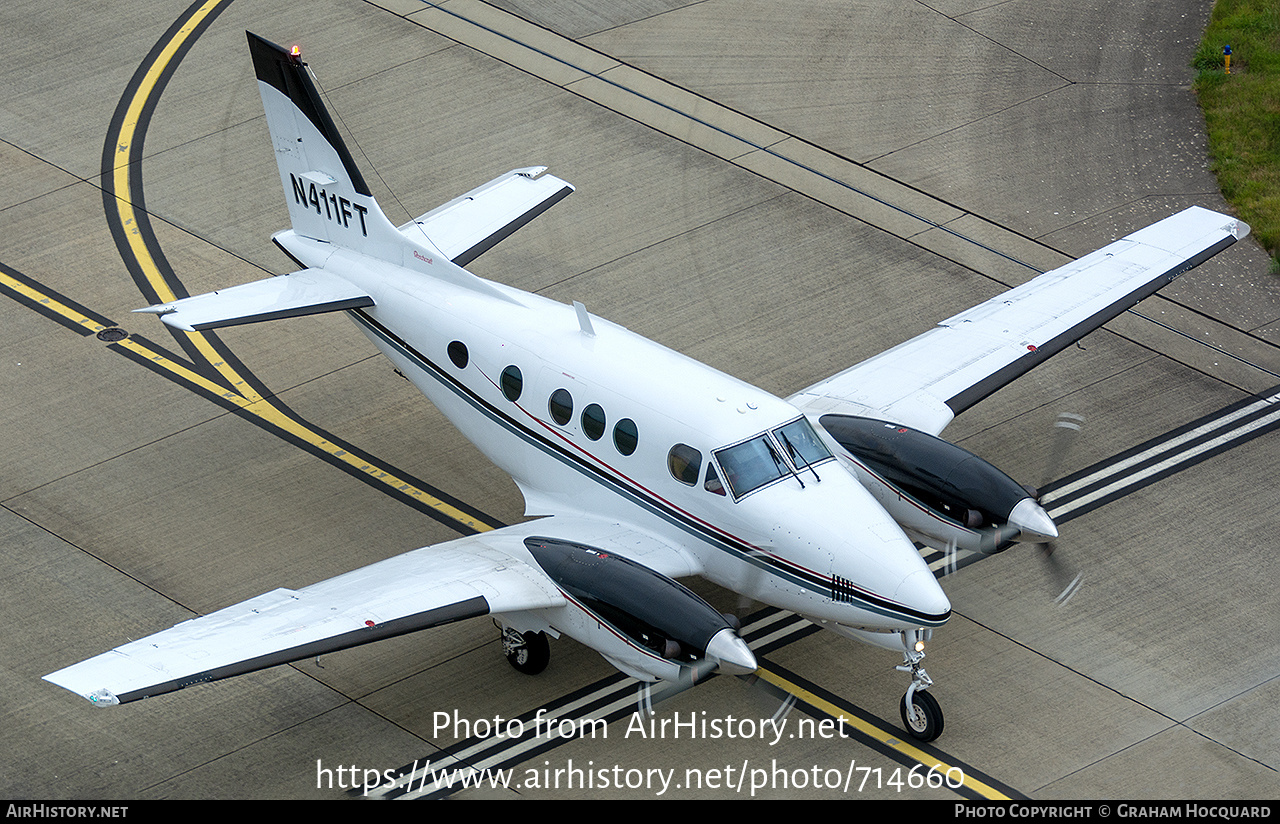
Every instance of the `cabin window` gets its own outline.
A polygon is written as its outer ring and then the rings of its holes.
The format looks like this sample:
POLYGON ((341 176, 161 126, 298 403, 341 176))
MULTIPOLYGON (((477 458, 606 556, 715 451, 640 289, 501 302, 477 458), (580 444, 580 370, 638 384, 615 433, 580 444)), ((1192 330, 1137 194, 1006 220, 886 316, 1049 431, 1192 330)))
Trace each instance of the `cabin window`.
POLYGON ((622 419, 615 426, 613 432, 613 438, 616 447, 621 454, 629 456, 636 450, 638 443, 638 432, 635 423, 630 419, 622 419))
POLYGON ((667 460, 669 470, 675 479, 691 487, 697 483, 701 467, 702 455, 696 448, 683 444, 677 444, 670 449, 667 460))
POLYGON ((584 410, 581 417, 581 424, 583 432, 593 441, 598 440, 603 436, 606 426, 606 419, 604 411, 598 404, 590 404, 584 410))
POLYGON ((735 498, 739 498, 756 489, 782 477, 790 471, 767 435, 761 435, 742 443, 716 451, 716 456, 735 498))
POLYGON ((555 391, 551 396, 549 403, 549 410, 552 418, 558 425, 566 425, 572 416, 573 406, 572 397, 568 390, 562 388, 555 391))
POLYGON ((723 496, 726 495, 723 483, 720 480, 713 463, 708 463, 706 476, 704 484, 704 489, 715 494, 723 496))
POLYGON ((448 345, 447 352, 450 359, 458 369, 464 369, 467 365, 469 361, 469 355, 467 346, 463 342, 455 340, 448 345))
POLYGON ((523 381, 520 369, 514 365, 510 365, 503 370, 500 377, 500 384, 503 394, 508 400, 513 402, 517 401, 522 392, 523 381))

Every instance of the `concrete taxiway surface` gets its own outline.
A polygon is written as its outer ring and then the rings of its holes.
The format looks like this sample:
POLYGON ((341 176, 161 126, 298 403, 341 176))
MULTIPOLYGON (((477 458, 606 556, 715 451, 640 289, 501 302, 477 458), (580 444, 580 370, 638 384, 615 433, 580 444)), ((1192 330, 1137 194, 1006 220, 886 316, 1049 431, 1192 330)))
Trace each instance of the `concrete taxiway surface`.
MULTIPOLYGON (((103 712, 40 680, 41 675, 172 624, 281 586, 298 587, 458 533, 458 516, 505 524, 522 517, 520 494, 398 376, 343 318, 328 316, 226 330, 211 356, 138 314, 155 282, 176 282, 193 294, 291 269, 268 235, 288 225, 242 31, 301 45, 389 217, 404 221, 512 167, 545 163, 578 192, 471 266, 477 274, 588 306, 593 312, 782 395, 923 331, 938 320, 1189 204, 1225 208, 1205 167, 1202 127, 1186 68, 1210 4, 989 2, 782 4, 743 0, 520 3, 325 0, 285 7, 256 0, 179 4, 142 0, 103 8, 8 2, 0 12, 6 94, 0 105, 0 299, 1 473, 0 554, 4 754, 0 754, 0 795, 11 798, 342 798, 340 766, 381 772, 432 759, 461 732, 437 720, 506 719, 552 705, 614 673, 595 652, 562 640, 545 675, 528 679, 509 670, 490 625, 476 620, 103 712), (88 333, 110 325, 130 333, 114 345, 88 333), (184 371, 183 360, 224 366, 184 371)), ((1087 581, 1066 607, 1053 605, 1053 581, 1032 550, 1016 549, 964 569, 945 582, 957 613, 928 658, 948 729, 925 756, 982 776, 996 794, 1042 798, 1273 798, 1280 793, 1277 516, 1270 481, 1280 469, 1276 436, 1263 425, 1066 522, 1059 552, 1087 581)), ((1068 475, 1239 404, 1274 394, 1280 379, 1280 289, 1260 249, 1241 243, 961 417, 945 433, 1028 483, 1044 482, 1057 412, 1082 414, 1087 426, 1057 476, 1068 475)), ((960 798, 984 793, 888 785, 916 763, 892 742, 904 680, 892 655, 818 633, 768 652, 768 661, 889 731, 857 738, 641 737, 616 721, 607 738, 563 742, 523 758, 504 797, 655 797, 651 771, 680 770, 666 797, 746 797, 730 776, 772 767, 760 797, 960 798), (569 767, 646 780, 633 790, 565 785, 569 767), (872 777, 855 791, 814 786, 852 768, 872 777)), ((663 717, 759 719, 773 714, 778 699, 735 680, 718 679, 660 706, 663 717)), ((709 589, 725 610, 743 606, 709 589)))

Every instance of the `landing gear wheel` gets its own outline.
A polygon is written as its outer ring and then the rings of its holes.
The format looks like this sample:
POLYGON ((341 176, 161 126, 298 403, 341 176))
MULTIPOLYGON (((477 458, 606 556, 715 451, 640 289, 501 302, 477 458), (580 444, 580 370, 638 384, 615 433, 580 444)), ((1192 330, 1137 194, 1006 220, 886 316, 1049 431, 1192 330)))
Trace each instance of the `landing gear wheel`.
POLYGON ((923 742, 933 741, 941 735, 944 725, 943 715, 938 703, 928 691, 916 690, 911 701, 916 709, 914 722, 908 711, 907 695, 903 696, 900 703, 901 716, 907 732, 914 738, 923 742))
POLYGON ((504 643, 507 660, 516 670, 528 675, 534 675, 542 672, 548 666, 550 655, 549 644, 545 632, 528 632, 520 635, 521 642, 517 644, 504 643))

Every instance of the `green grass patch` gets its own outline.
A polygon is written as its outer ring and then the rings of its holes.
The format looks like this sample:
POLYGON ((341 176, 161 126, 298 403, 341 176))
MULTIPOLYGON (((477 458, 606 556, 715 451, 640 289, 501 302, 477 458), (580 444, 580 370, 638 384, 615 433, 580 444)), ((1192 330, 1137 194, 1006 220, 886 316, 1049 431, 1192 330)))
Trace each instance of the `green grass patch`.
POLYGON ((1198 71, 1194 86, 1206 118, 1211 168, 1216 174, 1224 196, 1251 227, 1256 238, 1273 258, 1273 271, 1280 251, 1280 0, 1217 0, 1203 39, 1191 64, 1198 71), (1231 74, 1224 70, 1224 48, 1231 45, 1231 74))

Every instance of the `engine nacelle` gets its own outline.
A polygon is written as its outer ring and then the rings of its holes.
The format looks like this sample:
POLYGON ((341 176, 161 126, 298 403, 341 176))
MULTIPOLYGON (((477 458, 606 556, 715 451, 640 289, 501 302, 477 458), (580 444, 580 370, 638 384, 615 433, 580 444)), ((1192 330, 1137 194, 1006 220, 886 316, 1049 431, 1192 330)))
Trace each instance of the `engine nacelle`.
POLYGON ((540 566, 565 594, 573 610, 558 628, 597 649, 621 670, 646 681, 678 679, 682 669, 705 659, 717 664, 721 671, 740 675, 756 670, 755 657, 727 619, 702 598, 674 580, 625 557, 588 546, 550 538, 530 537, 523 542, 540 566))
POLYGON ((956 445, 935 436, 902 425, 869 418, 831 414, 820 417, 820 423, 853 460, 857 474, 905 529, 944 545, 951 541, 964 548, 990 553, 1005 548, 1007 540, 1047 541, 1057 537, 1056 528, 1034 499, 1034 494, 989 462, 956 445))

